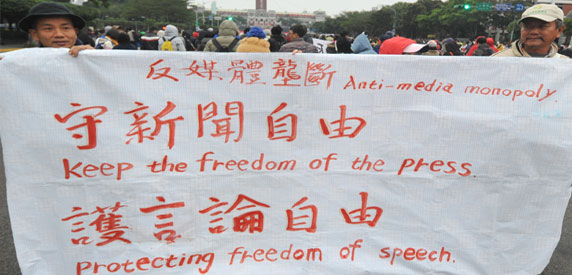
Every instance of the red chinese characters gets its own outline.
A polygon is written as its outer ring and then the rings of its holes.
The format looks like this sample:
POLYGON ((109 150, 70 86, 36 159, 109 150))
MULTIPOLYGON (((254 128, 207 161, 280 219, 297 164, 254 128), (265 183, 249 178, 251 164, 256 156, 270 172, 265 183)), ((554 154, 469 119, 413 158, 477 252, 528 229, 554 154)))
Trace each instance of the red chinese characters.
POLYGON ((171 150, 175 142, 175 131, 176 127, 175 122, 184 119, 181 115, 175 118, 167 119, 162 119, 172 112, 176 106, 173 102, 168 101, 166 107, 159 113, 153 117, 155 128, 148 136, 146 132, 151 130, 151 128, 145 126, 148 122, 147 117, 148 113, 144 111, 150 108, 139 102, 134 102, 137 106, 136 108, 123 113, 126 114, 132 114, 135 121, 130 125, 133 127, 126 135, 130 138, 126 143, 128 144, 136 138, 138 143, 142 143, 146 139, 152 140, 161 133, 162 125, 167 125, 169 130, 169 137, 168 146, 171 150))
POLYGON ((214 101, 204 106, 201 104, 198 105, 198 123, 199 121, 198 134, 199 139, 204 136, 205 122, 210 121, 215 125, 215 131, 210 135, 213 137, 224 137, 227 144, 232 134, 236 134, 235 143, 241 140, 243 134, 244 120, 244 107, 243 102, 237 101, 235 102, 227 102, 225 106, 225 113, 227 117, 217 119, 213 119, 218 115, 218 106, 214 101), (231 120, 234 116, 235 120, 235 123, 238 123, 238 131, 232 128, 231 120))
POLYGON ((227 71, 233 71, 233 76, 230 82, 231 83, 236 81, 241 84, 251 85, 254 84, 259 84, 263 85, 267 83, 260 80, 260 76, 261 70, 263 67, 263 63, 259 61, 255 60, 250 60, 246 63, 245 60, 235 60, 231 62, 231 66, 227 71), (245 72, 248 76, 248 80, 245 84, 245 72))
POLYGON ((330 139, 344 137, 353 138, 357 136, 361 130, 365 127, 367 123, 363 118, 359 117, 346 117, 346 109, 347 109, 346 105, 340 105, 341 112, 340 119, 335 121, 331 122, 331 125, 338 125, 338 128, 331 130, 328 124, 324 118, 320 119, 320 126, 323 134, 329 136, 330 139), (346 126, 347 121, 357 121, 358 123, 357 128, 356 126, 354 130, 351 126, 346 126), (336 132, 336 134, 331 136, 332 132, 336 132), (351 130, 354 131, 347 132, 351 130))
MULTIPOLYGON (((83 237, 76 238, 72 238, 71 240, 73 244, 78 245, 86 245, 94 241, 90 240, 88 236, 81 236, 83 237)), ((84 211, 85 212, 80 212, 68 217, 61 219, 61 221, 67 221, 80 218, 89 215, 89 213, 84 211)), ((72 225, 77 228, 71 230, 72 233, 76 233, 81 232, 85 230, 85 227, 81 227, 84 223, 84 221, 80 220, 78 221, 73 223, 72 225)), ((73 207, 71 212, 77 212, 82 210, 82 208, 80 207, 73 207)))
POLYGON ((297 65, 296 62, 290 59, 287 61, 281 58, 277 60, 279 61, 274 62, 274 67, 275 73, 272 79, 280 79, 282 83, 274 84, 274 86, 301 86, 298 82, 302 77, 298 74, 296 72, 297 65))
MULTIPOLYGON (((274 71, 272 79, 278 81, 271 84, 274 86, 288 86, 293 87, 306 86, 318 86, 325 82, 326 89, 330 88, 333 77, 337 71, 333 69, 333 65, 320 62, 307 61, 304 73, 302 68, 293 59, 278 58, 273 64, 272 70, 274 71)), ((220 66, 216 61, 210 60, 193 60, 191 64, 187 67, 181 68, 174 70, 167 66, 163 67, 158 66, 165 61, 161 58, 149 66, 149 71, 146 77, 148 79, 156 80, 165 78, 179 83, 179 78, 171 74, 180 70, 185 71, 185 76, 192 77, 196 77, 207 80, 223 80, 223 76, 220 75, 220 71, 215 68, 220 66)), ((258 84, 263 85, 267 84, 266 79, 262 79, 264 63, 258 60, 249 60, 239 59, 237 60, 232 60, 226 70, 228 72, 232 72, 232 76, 225 76, 229 81, 230 84, 234 83, 248 85, 258 84)), ((222 68, 223 72, 226 68, 222 68)))
POLYGON ((303 197, 293 205, 291 209, 286 210, 288 222, 286 230, 291 231, 297 231, 304 230, 310 233, 316 233, 316 225, 318 210, 315 205, 306 205, 302 206, 308 199, 307 197, 303 197), (306 214, 302 214, 298 216, 294 216, 294 211, 301 212, 309 212, 306 214))
MULTIPOLYGON (((170 221, 173 217, 173 213, 165 213, 161 212, 156 215, 156 217, 161 223, 155 224, 155 229, 161 229, 161 231, 153 234, 160 241, 165 241, 168 243, 173 243, 177 238, 181 238, 181 235, 174 230, 168 228, 174 226, 174 222, 170 221)), ((140 211, 145 214, 155 212, 166 209, 171 209, 180 208, 185 206, 185 202, 180 202, 165 204, 165 200, 163 196, 157 196, 156 199, 163 204, 145 208, 140 208, 140 211)))
POLYGON ((307 62, 307 67, 304 86, 316 86, 320 85, 321 81, 327 78, 327 83, 326 90, 330 87, 333 76, 337 71, 331 71, 332 65, 321 63, 307 62))
POLYGON ((180 80, 168 74, 171 70, 171 68, 169 67, 164 67, 156 69, 155 68, 156 65, 158 65, 164 61, 163 59, 159 59, 159 60, 149 66, 150 70, 147 76, 145 77, 148 79, 156 80, 164 77, 172 80, 177 82, 180 80))
POLYGON ((193 60, 193 61, 189 66, 189 67, 182 70, 189 71, 185 76, 191 76, 195 75, 201 78, 211 80, 215 79, 215 78, 220 80, 224 79, 222 77, 218 76, 218 71, 216 71, 214 67, 218 63, 213 61, 212 60, 208 62, 204 59, 201 65, 197 60, 193 60))
MULTIPOLYGON (((226 211, 216 210, 219 208, 228 205, 228 202, 220 202, 219 199, 212 197, 209 199, 215 204, 198 212, 201 214, 205 214, 214 211, 209 215, 215 218, 208 223, 213 224, 222 221, 224 217, 219 217, 220 215, 229 214, 234 211, 242 213, 233 217, 233 231, 238 232, 245 232, 248 230, 249 233, 262 232, 264 227, 264 216, 261 210, 253 210, 244 213, 240 212, 243 210, 259 207, 270 208, 269 205, 259 202, 240 193, 235 201, 226 211), (246 204, 241 206, 243 202, 246 204)), ((229 229, 221 225, 213 227, 209 227, 209 232, 215 234, 221 233, 229 229)))
MULTIPOLYGON (((79 212, 77 211, 82 211, 82 207, 73 207, 72 212, 76 213, 60 220, 63 221, 69 221, 79 219, 80 220, 72 224, 76 228, 71 230, 72 233, 78 233, 84 231, 86 227, 82 227, 85 221, 81 219, 91 215, 97 214, 97 218, 87 225, 94 227, 96 232, 100 234, 100 237, 103 241, 96 243, 96 246, 103 246, 115 241, 120 241, 126 243, 131 243, 131 241, 123 237, 126 231, 130 228, 121 224, 122 215, 118 214, 118 210, 126 206, 116 202, 114 206, 104 207, 96 207, 96 210, 90 213, 85 211, 79 212)), ((92 242, 87 235, 77 238, 72 238, 71 242, 75 245, 86 245, 92 242)))
MULTIPOLYGON (((90 228, 99 235, 100 241, 94 245, 103 246, 115 242, 130 244, 131 240, 125 237, 126 232, 140 229, 122 224, 123 215, 118 212, 126 206, 117 201, 114 205, 106 207, 97 207, 91 212, 85 211, 80 207, 73 207, 71 215, 60 220, 64 222, 72 222, 71 232, 75 235, 70 241, 75 245, 88 245, 94 242, 92 234, 86 233, 86 229, 90 228)), ((234 202, 222 201, 215 197, 209 197, 211 205, 197 212, 202 215, 208 214, 210 220, 208 230, 211 234, 220 234, 231 228, 233 232, 248 233, 263 232, 266 214, 265 210, 272 208, 267 204, 242 194, 238 194, 234 202)), ((168 203, 163 196, 155 196, 159 204, 139 208, 139 213, 147 214, 154 213, 156 220, 154 227, 157 231, 152 233, 159 242, 173 243, 183 237, 174 229, 175 211, 180 208, 184 208, 186 204, 182 201, 168 203)), ((285 209, 287 221, 285 231, 302 231, 306 233, 313 233, 317 232, 318 207, 308 202, 308 197, 304 196, 298 200, 289 208, 285 209)), ((379 206, 367 206, 368 192, 360 192, 361 200, 361 207, 353 210, 340 209, 344 221, 348 224, 365 224, 371 227, 375 227, 384 211, 379 206)), ((131 218, 133 213, 124 213, 131 218)), ((270 216, 270 218, 281 218, 285 216, 279 217, 270 216)))
POLYGON ((366 224, 371 227, 375 227, 383 212, 382 208, 375 206, 367 207, 368 192, 360 192, 361 199, 362 201, 361 208, 359 208, 349 212, 345 209, 341 209, 342 216, 343 216, 346 223, 351 224, 366 224), (368 215, 368 212, 373 213, 368 215), (358 215, 351 216, 355 214, 358 215))
MULTIPOLYGON (((239 142, 243 138, 244 130, 245 108, 242 101, 225 102, 224 111, 219 112, 218 103, 197 104, 197 116, 198 124, 197 137, 202 139, 208 131, 211 137, 224 139, 224 143, 228 143, 231 139, 235 142, 239 142)), ((172 149, 175 144, 176 127, 178 122, 186 120, 183 116, 172 114, 177 105, 168 100, 165 107, 158 113, 152 116, 149 112, 150 107, 141 102, 135 101, 135 107, 122 113, 133 117, 133 121, 130 125, 131 129, 126 133, 126 144, 136 143, 143 143, 147 140, 154 140, 160 134, 162 129, 167 128, 168 148, 172 149)), ((81 150, 92 149, 97 146, 97 125, 103 122, 97 118, 108 111, 106 106, 96 106, 80 108, 82 104, 73 103, 70 104, 79 109, 65 116, 58 114, 53 115, 59 123, 78 123, 65 129, 73 132, 72 137, 78 139, 87 138, 87 144, 76 146, 81 150), (77 133, 79 128, 84 128, 87 134, 77 133), (78 114, 77 119, 71 119, 78 114)), ((294 141, 298 134, 298 116, 293 113, 289 113, 285 111, 288 106, 287 102, 282 102, 266 116, 268 131, 267 138, 272 141, 281 139, 290 142, 294 141)), ((319 125, 321 132, 330 139, 346 137, 347 138, 355 138, 367 125, 366 119, 358 116, 347 117, 347 105, 340 105, 340 118, 329 123, 325 118, 319 118, 319 125)))
MULTIPOLYGON (((62 117, 61 115, 57 114, 54 115, 55 119, 59 122, 64 124, 68 122, 71 118, 79 114, 83 114, 82 116, 83 122, 65 129, 69 131, 73 131, 82 128, 86 129, 87 135, 87 144, 83 145, 77 146, 78 149, 83 150, 92 149, 97 146, 97 124, 103 122, 96 118, 107 112, 107 107, 103 106, 96 106, 88 107, 80 108, 81 104, 77 103, 71 103, 71 107, 76 107, 80 109, 74 111, 62 117), (92 110, 96 110, 95 114, 92 110)), ((84 135, 76 133, 71 136, 76 139, 80 139, 84 138, 84 135)))
POLYGON ((268 127, 268 138, 271 140, 284 139, 288 142, 295 140, 297 135, 297 123, 298 119, 297 115, 291 114, 287 114, 280 117, 274 117, 280 112, 287 107, 287 103, 283 102, 267 117, 268 127))

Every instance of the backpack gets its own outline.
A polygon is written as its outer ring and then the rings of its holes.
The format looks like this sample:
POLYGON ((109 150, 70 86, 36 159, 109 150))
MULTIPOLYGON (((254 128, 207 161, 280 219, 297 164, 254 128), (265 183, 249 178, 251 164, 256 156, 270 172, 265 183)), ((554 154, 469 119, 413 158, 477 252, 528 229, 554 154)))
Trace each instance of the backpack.
POLYGON ((177 37, 175 36, 174 35, 171 39, 167 40, 164 37, 162 38, 164 42, 162 45, 160 50, 163 51, 174 51, 173 45, 171 41, 177 37))
POLYGON ((227 47, 222 46, 218 41, 216 38, 211 40, 216 48, 217 48, 217 52, 232 52, 232 50, 237 43, 238 43, 238 39, 235 38, 227 47))
POLYGON ((190 39, 186 38, 184 38, 185 40, 185 47, 187 51, 195 51, 197 50, 194 44, 190 39))

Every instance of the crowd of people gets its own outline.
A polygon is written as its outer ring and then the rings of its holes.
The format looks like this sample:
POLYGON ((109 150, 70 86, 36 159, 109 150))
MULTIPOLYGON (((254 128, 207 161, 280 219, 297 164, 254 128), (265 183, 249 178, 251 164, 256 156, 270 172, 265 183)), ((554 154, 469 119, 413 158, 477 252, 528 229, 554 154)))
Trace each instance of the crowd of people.
POLYGON ((89 49, 120 50, 200 51, 217 52, 275 52, 347 54, 408 54, 438 56, 514 56, 562 58, 572 57, 572 49, 564 46, 558 47, 554 42, 562 35, 564 28, 563 22, 564 18, 563 11, 555 5, 546 4, 536 5, 527 9, 523 14, 519 22, 521 27, 521 38, 507 46, 496 43, 491 37, 477 36, 473 42, 463 43, 451 37, 440 40, 417 41, 397 35, 391 31, 375 36, 365 31, 352 37, 345 30, 336 35, 314 34, 309 33, 304 25, 291 25, 286 33, 278 24, 270 30, 264 30, 256 26, 240 30, 234 21, 224 20, 217 29, 208 28, 196 31, 182 30, 173 24, 160 27, 152 27, 145 31, 137 31, 131 28, 124 29, 120 26, 107 26, 98 32, 92 26, 85 28, 85 21, 80 17, 70 12, 65 6, 50 2, 43 2, 33 7, 27 16, 20 21, 19 27, 28 33, 42 47, 64 47, 71 48, 70 53, 75 56, 82 50, 89 49), (315 40, 326 42, 316 46, 315 40))
POLYGON ((338 34, 311 34, 306 32, 306 28, 300 24, 290 27, 291 32, 285 33, 280 25, 274 26, 269 32, 255 26, 247 28, 241 31, 233 21, 225 20, 220 25, 218 30, 208 29, 191 32, 179 29, 173 25, 168 25, 161 29, 153 26, 147 31, 137 32, 130 28, 123 30, 121 26, 107 26, 96 35, 94 27, 88 27, 86 31, 80 31, 79 38, 83 44, 88 44, 97 49, 148 50, 197 51, 224 52, 289 52, 295 50, 317 53, 322 50, 314 45, 313 40, 318 39, 327 42, 325 53, 336 54, 416 54, 438 56, 489 56, 503 49, 504 45, 495 43, 494 38, 481 36, 477 37, 473 43, 464 43, 451 38, 446 38, 441 41, 433 40, 419 42, 396 35, 389 31, 378 37, 371 37, 365 31, 352 38, 348 33, 343 31, 338 34), (294 42, 284 47, 288 42, 294 42), (386 41, 385 46, 381 47, 386 41))

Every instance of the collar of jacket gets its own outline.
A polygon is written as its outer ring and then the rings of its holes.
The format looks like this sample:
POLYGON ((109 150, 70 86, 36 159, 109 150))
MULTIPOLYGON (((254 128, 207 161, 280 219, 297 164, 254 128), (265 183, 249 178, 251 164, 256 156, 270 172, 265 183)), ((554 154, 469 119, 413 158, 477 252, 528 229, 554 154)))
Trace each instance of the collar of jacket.
MULTIPOLYGON (((512 43, 512 48, 514 53, 519 56, 527 57, 531 57, 531 55, 524 50, 524 45, 519 41, 521 40, 516 40, 516 41, 512 43)), ((544 58, 550 58, 554 57, 557 53, 558 46, 554 43, 552 43, 551 46, 549 53, 544 56, 544 58)))

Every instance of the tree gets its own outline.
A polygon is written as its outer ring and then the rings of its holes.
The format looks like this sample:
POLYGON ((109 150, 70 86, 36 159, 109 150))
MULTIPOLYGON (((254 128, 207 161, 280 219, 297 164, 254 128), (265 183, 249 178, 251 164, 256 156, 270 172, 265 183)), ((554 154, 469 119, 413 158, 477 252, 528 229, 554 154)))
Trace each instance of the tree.
POLYGON ((99 9, 85 6, 81 6, 70 4, 65 4, 66 7, 72 11, 72 13, 79 16, 83 18, 84 20, 89 21, 93 20, 99 17, 100 13, 99 9))
POLYGON ((312 25, 312 28, 317 30, 318 32, 325 33, 333 33, 337 32, 340 28, 339 22, 337 19, 327 16, 324 22, 317 22, 312 25))
POLYGON ((108 8, 110 4, 109 1, 110 0, 91 0, 87 2, 89 3, 94 6, 94 7, 99 8, 103 7, 108 8))
POLYGON ((393 22, 397 23, 397 12, 391 7, 383 7, 382 9, 375 11, 371 14, 370 19, 372 22, 370 32, 375 36, 380 36, 388 31, 393 30, 393 22))
POLYGON ((403 17, 408 19, 404 21, 402 27, 401 25, 400 33, 408 37, 416 38, 420 38, 425 37, 437 29, 433 28, 439 23, 437 22, 430 22, 425 21, 424 24, 418 24, 418 18, 429 15, 432 10, 439 8, 443 5, 443 2, 434 0, 418 0, 417 2, 409 4, 407 7, 407 10, 403 17))
POLYGON ((122 17, 126 19, 136 19, 144 16, 151 19, 173 23, 179 23, 190 24, 194 23, 194 15, 187 7, 187 0, 165 0, 161 1, 151 0, 130 0, 125 4, 122 17))
POLYGON ((0 0, 0 23, 5 21, 9 23, 10 28, 12 28, 12 24, 17 22, 25 16, 27 15, 29 9, 39 1, 35 0, 0 0))
POLYGON ((370 19, 372 12, 344 12, 340 17, 340 27, 342 27, 335 32, 338 33, 343 30, 347 32, 352 35, 357 35, 362 32, 367 31, 368 33, 371 32, 373 25, 370 19))

